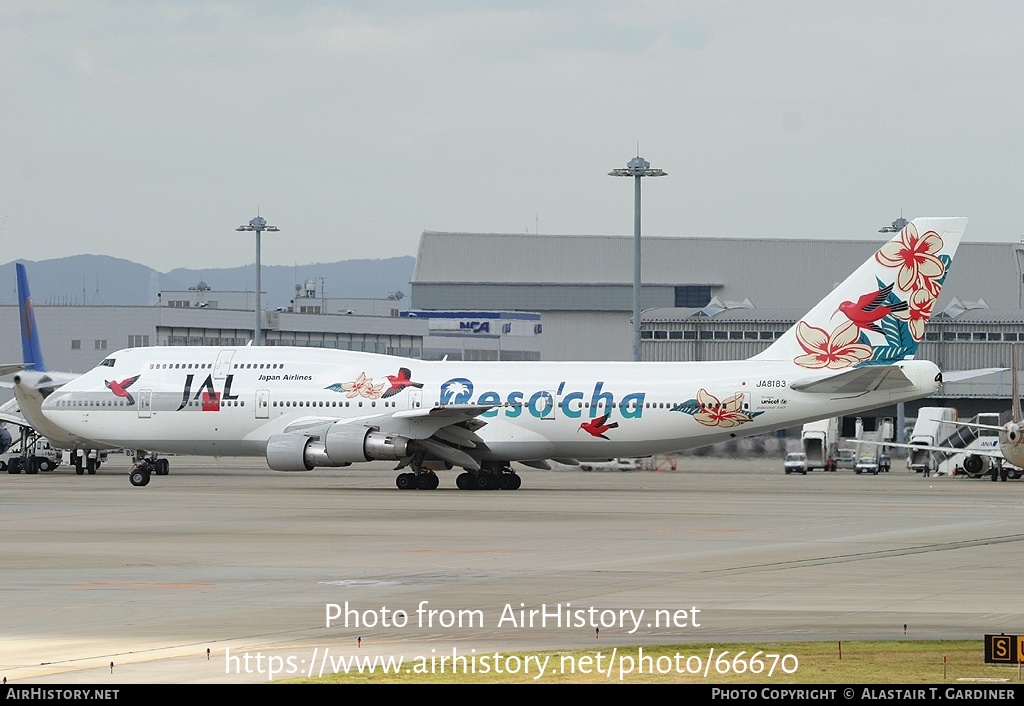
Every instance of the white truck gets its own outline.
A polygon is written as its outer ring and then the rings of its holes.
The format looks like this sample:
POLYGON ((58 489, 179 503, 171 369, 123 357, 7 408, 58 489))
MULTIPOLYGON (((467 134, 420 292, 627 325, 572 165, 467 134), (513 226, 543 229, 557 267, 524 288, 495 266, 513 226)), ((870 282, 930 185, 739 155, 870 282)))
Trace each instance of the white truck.
POLYGON ((829 418, 805 424, 801 434, 801 448, 806 457, 806 467, 808 471, 817 468, 833 472, 837 466, 836 459, 840 434, 840 418, 829 418))
MULTIPOLYGON (((956 422, 958 418, 956 407, 922 407, 918 412, 917 420, 913 429, 909 443, 913 446, 917 444, 931 446, 937 446, 948 438, 956 429, 956 422)), ((936 470, 945 457, 942 453, 925 449, 917 450, 911 449, 908 458, 908 466, 911 471, 929 473, 936 470)))

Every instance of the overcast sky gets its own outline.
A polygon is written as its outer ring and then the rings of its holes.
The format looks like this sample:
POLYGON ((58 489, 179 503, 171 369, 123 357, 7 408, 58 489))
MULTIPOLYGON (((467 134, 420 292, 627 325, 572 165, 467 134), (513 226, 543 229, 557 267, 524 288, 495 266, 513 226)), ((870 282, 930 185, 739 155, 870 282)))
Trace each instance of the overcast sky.
POLYGON ((606 175, 639 153, 670 176, 644 180, 645 235, 869 238, 899 215, 970 216, 967 241, 1012 241, 1024 235, 1024 89, 1024 2, 1002 2, 621 2, 257 2, 6 0, 0 4, 0 229, 5 258, 43 259, 87 252, 123 257, 157 268, 234 266, 253 262, 253 236, 233 230, 259 212, 283 232, 264 236, 263 261, 274 265, 415 254, 422 230, 591 234, 632 234, 632 184, 606 175))

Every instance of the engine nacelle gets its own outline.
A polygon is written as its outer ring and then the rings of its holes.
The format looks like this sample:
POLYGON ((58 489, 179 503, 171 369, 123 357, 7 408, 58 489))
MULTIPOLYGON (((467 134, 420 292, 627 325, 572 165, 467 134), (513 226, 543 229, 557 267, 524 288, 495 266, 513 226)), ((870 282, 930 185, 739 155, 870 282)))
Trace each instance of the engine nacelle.
POLYGON ((336 423, 330 426, 322 439, 297 433, 277 434, 268 439, 266 455, 268 465, 271 469, 281 471, 307 471, 317 467, 339 467, 374 460, 397 460, 406 457, 409 440, 404 437, 384 434, 370 427, 336 423))
POLYGON ((964 470, 971 474, 977 474, 982 472, 986 460, 982 457, 977 455, 971 454, 964 459, 964 470))
POLYGON ((12 446, 12 436, 6 427, 0 426, 0 453, 5 453, 12 446))

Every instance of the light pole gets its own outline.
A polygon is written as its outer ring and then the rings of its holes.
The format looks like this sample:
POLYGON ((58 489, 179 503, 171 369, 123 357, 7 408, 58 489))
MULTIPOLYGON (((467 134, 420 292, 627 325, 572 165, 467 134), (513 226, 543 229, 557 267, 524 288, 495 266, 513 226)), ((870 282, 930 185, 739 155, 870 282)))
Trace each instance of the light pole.
POLYGON ((264 230, 271 232, 278 232, 279 228, 273 225, 267 225, 265 218, 258 216, 250 220, 248 224, 237 227, 236 231, 243 232, 247 231, 256 233, 256 266, 255 321, 253 345, 257 346, 261 345, 262 318, 261 313, 261 235, 264 230))
POLYGON ((633 361, 641 361, 640 334, 641 325, 640 318, 641 260, 641 179, 648 176, 655 177, 665 176, 666 172, 660 169, 652 169, 649 162, 638 155, 629 161, 626 167, 610 171, 608 176, 633 177, 635 182, 634 211, 634 273, 633 296, 633 361))

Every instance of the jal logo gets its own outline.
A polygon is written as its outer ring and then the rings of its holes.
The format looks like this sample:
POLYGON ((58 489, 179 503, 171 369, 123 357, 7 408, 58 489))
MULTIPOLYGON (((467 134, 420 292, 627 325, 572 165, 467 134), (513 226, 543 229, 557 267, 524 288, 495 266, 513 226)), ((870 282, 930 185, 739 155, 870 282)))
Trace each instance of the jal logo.
POLYGON ((181 402, 176 411, 180 411, 188 405, 190 401, 201 401, 201 411, 220 411, 221 400, 238 400, 238 395, 231 395, 231 387, 233 380, 233 374, 226 375, 223 391, 217 391, 214 382, 212 375, 208 375, 193 394, 193 383, 195 376, 189 373, 186 377, 182 393, 181 402))

